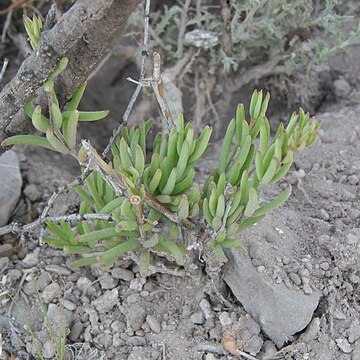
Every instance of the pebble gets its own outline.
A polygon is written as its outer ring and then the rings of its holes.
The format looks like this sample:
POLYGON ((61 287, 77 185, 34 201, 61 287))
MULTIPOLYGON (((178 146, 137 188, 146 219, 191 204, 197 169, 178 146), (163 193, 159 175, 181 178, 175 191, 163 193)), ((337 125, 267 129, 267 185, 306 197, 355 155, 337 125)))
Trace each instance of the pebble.
POLYGON ((146 339, 144 337, 136 336, 131 336, 126 340, 126 344, 128 345, 135 346, 145 346, 146 344, 146 339))
POLYGON ((264 343, 263 350, 264 348, 264 358, 271 357, 271 355, 274 355, 277 351, 277 349, 275 345, 272 341, 268 340, 267 339, 264 343))
POLYGON ((190 320, 193 324, 198 325, 203 325, 205 322, 205 317, 203 312, 202 311, 198 311, 190 316, 190 320))
POLYGON ((335 340, 339 348, 345 353, 349 353, 353 350, 351 345, 350 344, 346 339, 342 338, 339 338, 335 340))
POLYGON ((290 279, 294 284, 298 286, 301 285, 301 280, 299 276, 295 273, 292 272, 288 274, 288 275, 290 279))
POLYGON ((356 284, 360 283, 360 277, 353 273, 349 274, 349 279, 352 284, 356 284))
POLYGON ((311 285, 305 284, 303 287, 303 289, 304 293, 308 295, 313 293, 313 291, 311 287, 309 286, 311 285))
POLYGON ((328 221, 330 218, 330 217, 328 213, 325 209, 320 209, 320 216, 324 221, 328 221))
POLYGON ((228 312, 221 312, 219 316, 219 320, 222 326, 223 327, 227 327, 231 325, 232 323, 232 321, 228 312))
POLYGON ((125 330, 126 328, 126 324, 123 322, 119 320, 116 320, 111 323, 111 328, 116 332, 121 332, 125 330))
POLYGON ((355 320, 350 326, 348 330, 348 341, 351 343, 353 343, 359 339, 360 339, 360 325, 359 320, 355 320))
POLYGON ((352 234, 348 234, 347 237, 349 246, 350 245, 354 245, 358 243, 358 238, 357 236, 352 234))
POLYGON ((199 303, 200 308, 203 312, 205 317, 205 319, 210 319, 208 318, 212 317, 212 311, 211 306, 208 300, 204 298, 199 303))
POLYGON ((52 341, 46 341, 43 346, 42 349, 42 356, 46 359, 53 359, 55 355, 55 349, 53 344, 52 341))
POLYGON ((209 353, 205 355, 205 360, 217 360, 217 359, 214 354, 210 353, 209 353))
POLYGON ((6 244, 1 244, 0 247, 0 256, 6 255, 10 253, 11 251, 12 253, 13 246, 11 244, 5 243, 6 244))
POLYGON ((134 275, 132 271, 126 269, 120 268, 114 268, 111 273, 111 274, 114 278, 126 281, 131 281, 133 278, 134 280, 134 275))
POLYGON ((113 346, 116 347, 124 346, 126 343, 120 336, 120 334, 115 333, 113 336, 113 346))
POLYGON ((126 303, 130 305, 130 304, 134 304, 139 302, 140 300, 140 295, 137 293, 133 293, 135 294, 130 294, 126 299, 126 303))
POLYGON ((24 190, 24 194, 30 201, 34 202, 40 198, 41 197, 41 193, 38 189, 36 185, 32 184, 28 185, 27 185, 24 190))
POLYGON ((138 291, 138 292, 142 291, 144 285, 146 281, 145 279, 141 278, 136 278, 132 280, 131 281, 129 286, 131 290, 138 291))
POLYGON ((355 220, 359 218, 360 214, 360 211, 356 209, 350 208, 352 209, 349 209, 347 213, 348 215, 351 220, 355 220))
POLYGON ((96 291, 94 287, 92 285, 92 281, 89 279, 85 277, 81 277, 77 280, 76 284, 77 288, 84 294, 91 294, 96 293, 96 291))
POLYGON ((257 271, 260 273, 264 273, 266 268, 264 268, 266 267, 262 265, 257 267, 257 271))
POLYGON ((49 265, 45 266, 45 270, 50 271, 48 272, 53 272, 61 276, 68 276, 71 274, 71 270, 62 266, 58 265, 50 264, 52 265, 49 265))
POLYGON ((0 260, 0 274, 4 272, 8 269, 10 261, 8 257, 1 257, 0 260))
POLYGON ((327 262, 324 262, 320 264, 320 268, 324 270, 325 271, 329 270, 330 266, 331 265, 327 262))
POLYGON ((301 340, 305 342, 308 342, 316 338, 320 330, 320 319, 316 317, 310 322, 310 323, 305 333, 301 335, 301 340))
POLYGON ((52 280, 50 276, 47 272, 42 272, 37 279, 37 285, 38 289, 42 291, 44 289, 52 282, 52 280))
POLYGON ((97 310, 100 314, 103 313, 109 312, 119 301, 118 293, 118 289, 114 289, 110 291, 107 291, 101 296, 94 301, 93 300, 92 304, 97 310))
POLYGON ((145 312, 144 308, 139 305, 135 304, 128 307, 125 311, 127 326, 128 327, 135 331, 140 330, 145 320, 146 313, 145 312))
POLYGON ((18 201, 21 195, 22 179, 20 171, 19 163, 18 158, 14 150, 9 150, 0 156, 0 171, 1 175, 0 180, 0 227, 7 224, 12 212, 18 201))
POLYGON ((160 333, 161 329, 160 324, 156 317, 155 316, 151 314, 146 316, 146 321, 152 331, 156 333, 160 333))
POLYGON ((357 175, 352 175, 348 177, 348 180, 351 185, 357 185, 359 182, 360 181, 357 175))
POLYGON ((43 292, 42 293, 42 297, 45 303, 49 303, 56 299, 60 298, 61 297, 63 292, 62 291, 61 287, 56 283, 51 283, 51 284, 44 288, 43 292))
POLYGON ((39 262, 39 255, 40 249, 36 248, 33 252, 26 255, 25 257, 22 261, 22 265, 26 268, 31 268, 37 266, 39 262))
POLYGON ((99 281, 101 288, 107 290, 112 289, 117 286, 118 282, 118 279, 116 279, 108 274, 107 275, 101 276, 99 279, 99 281))
POLYGON ((20 270, 16 269, 12 269, 8 271, 7 275, 8 279, 11 284, 15 283, 16 281, 22 277, 22 272, 20 270))
POLYGON ((76 342, 79 338, 82 332, 84 327, 82 323, 78 321, 76 322, 75 322, 71 328, 70 335, 69 333, 69 338, 72 342, 76 342))
POLYGON ((62 301, 62 306, 66 309, 72 311, 74 311, 76 309, 76 305, 72 302, 68 300, 66 300, 66 299, 62 301))
POLYGON ((349 83, 343 78, 342 78, 335 80, 333 84, 334 88, 334 93, 337 98, 343 98, 347 96, 351 91, 351 87, 349 83))

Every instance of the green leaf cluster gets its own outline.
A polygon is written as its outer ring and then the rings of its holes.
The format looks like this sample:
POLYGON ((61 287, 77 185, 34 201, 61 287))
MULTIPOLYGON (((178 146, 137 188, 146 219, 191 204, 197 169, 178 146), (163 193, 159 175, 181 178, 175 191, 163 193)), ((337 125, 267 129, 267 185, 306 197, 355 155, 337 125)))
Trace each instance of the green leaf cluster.
POLYGON ((38 46, 40 41, 41 35, 41 30, 43 25, 40 17, 36 15, 33 15, 33 20, 28 17, 24 17, 24 23, 25 29, 29 38, 29 41, 32 48, 34 51, 38 46))
POLYGON ((54 88, 54 82, 56 78, 68 65, 68 60, 65 56, 59 63, 43 85, 48 98, 48 108, 47 110, 48 116, 45 115, 44 111, 40 105, 35 106, 33 98, 24 107, 25 112, 31 119, 34 128, 46 136, 32 135, 18 135, 12 136, 4 140, 1 145, 6 146, 21 144, 34 145, 50 149, 63 154, 71 154, 76 157, 76 151, 75 153, 78 123, 92 121, 100 120, 107 116, 109 112, 105 110, 103 111, 96 111, 90 112, 77 110, 84 93, 87 83, 81 84, 67 104, 61 111, 58 97, 54 88))
POLYGON ((238 106, 235 118, 229 124, 222 145, 217 169, 209 177, 204 188, 203 213, 208 224, 213 230, 213 238, 209 245, 216 247, 220 252, 222 247, 241 245, 235 237, 240 231, 262 219, 267 212, 283 204, 289 198, 291 191, 290 186, 268 203, 260 204, 260 185, 274 184, 284 177, 293 163, 293 152, 312 145, 317 140, 317 132, 320 126, 316 119, 312 118, 301 109, 298 114, 293 114, 286 128, 281 123, 274 137, 270 139, 270 126, 266 114, 270 96, 268 92, 264 98, 262 91, 259 92, 255 90, 252 96, 249 111, 249 121, 246 120, 245 111, 243 104, 238 106))
POLYGON ((137 254, 142 276, 147 274, 152 254, 168 254, 180 264, 184 263, 185 247, 179 240, 181 234, 179 226, 180 221, 197 221, 201 226, 194 226, 196 236, 206 235, 205 243, 219 255, 224 258, 223 247, 241 247, 239 232, 262 219, 268 212, 283 204, 290 197, 291 187, 287 187, 278 196, 267 202, 260 201, 261 186, 276 183, 286 175, 293 161, 293 152, 306 148, 316 142, 319 123, 300 109, 299 114, 294 113, 286 127, 282 123, 272 138, 270 134, 270 126, 266 114, 270 95, 255 91, 252 96, 247 117, 243 104, 238 106, 235 117, 229 124, 223 140, 217 166, 207 180, 202 190, 195 180, 195 167, 208 148, 212 130, 207 125, 197 137, 190 123, 185 124, 183 116, 179 116, 169 133, 157 133, 151 146, 149 136, 153 126, 152 119, 135 127, 124 127, 112 146, 111 168, 118 174, 126 190, 122 196, 118 196, 100 173, 94 172, 86 180, 84 185, 77 187, 76 191, 82 200, 79 209, 79 214, 107 214, 112 217, 107 220, 96 220, 82 219, 74 229, 64 222, 57 224, 47 222, 47 230, 54 235, 44 238, 48 244, 62 249, 72 254, 84 254, 83 258, 74 262, 77 267, 99 262, 109 266, 127 251, 137 254), (179 221, 175 224, 165 215, 170 210, 179 221), (163 211, 155 206, 151 201, 156 201, 163 211))

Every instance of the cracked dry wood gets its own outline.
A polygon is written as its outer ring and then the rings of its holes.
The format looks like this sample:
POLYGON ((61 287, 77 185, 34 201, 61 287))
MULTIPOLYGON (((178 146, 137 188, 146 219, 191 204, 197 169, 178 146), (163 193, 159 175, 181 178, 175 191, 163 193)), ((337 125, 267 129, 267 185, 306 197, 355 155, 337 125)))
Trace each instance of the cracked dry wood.
MULTIPOLYGON (((29 122, 22 107, 33 95, 37 93, 60 59, 66 56, 71 60, 68 68, 60 75, 57 84, 57 88, 60 95, 60 101, 63 103, 70 98, 78 86, 85 80, 99 62, 116 34, 124 25, 130 14, 139 4, 141 0, 78 0, 53 28, 44 33, 38 49, 34 51, 25 59, 14 78, 5 86, 0 94, 0 142, 6 137, 12 134, 29 132, 29 122)), ((0 154, 5 149, 0 147, 0 154)), ((40 104, 43 97, 39 96, 40 104)))

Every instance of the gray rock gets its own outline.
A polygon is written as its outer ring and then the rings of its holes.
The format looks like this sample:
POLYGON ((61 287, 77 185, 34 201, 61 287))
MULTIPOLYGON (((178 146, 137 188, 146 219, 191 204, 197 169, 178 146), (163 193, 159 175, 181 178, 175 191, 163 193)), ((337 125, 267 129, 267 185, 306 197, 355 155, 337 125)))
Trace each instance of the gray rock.
POLYGON ((346 339, 342 338, 339 338, 335 340, 335 341, 338 346, 344 353, 349 353, 353 351, 352 347, 348 341, 346 339))
POLYGON ((227 327, 231 325, 232 323, 232 321, 230 317, 228 312, 222 312, 221 314, 220 312, 219 318, 220 324, 221 322, 222 327, 227 327))
POLYGON ((333 84, 334 88, 334 92, 336 97, 339 98, 343 98, 347 96, 350 92, 351 91, 351 87, 349 84, 345 79, 341 78, 336 80, 335 80, 333 84))
POLYGON ((75 322, 72 327, 70 333, 69 338, 72 342, 76 342, 79 338, 82 332, 84 327, 82 323, 78 321, 79 322, 75 322))
POLYGON ((41 193, 37 187, 36 185, 32 184, 28 185, 27 185, 24 190, 24 194, 30 201, 34 202, 40 198, 41 197, 41 193))
POLYGON ((296 333, 305 328, 311 320, 313 313, 317 307, 320 297, 320 293, 314 293, 309 297, 297 291, 291 290, 282 285, 269 284, 265 280, 256 270, 252 265, 248 256, 232 249, 226 252, 228 261, 223 268, 224 279, 236 297, 242 304, 249 315, 260 325, 262 329, 275 344, 280 347, 296 333))
POLYGON ((203 325, 205 322, 205 317, 203 312, 202 311, 198 311, 190 316, 190 320, 193 324, 198 325, 203 325))
POLYGON ((204 314, 205 318, 206 319, 210 319, 208 318, 212 317, 212 311, 211 306, 208 300, 206 299, 202 299, 199 305, 204 314))
POLYGON ((152 331, 156 333, 160 333, 161 329, 160 324, 156 317, 153 315, 147 315, 146 320, 147 323, 152 331))
POLYGON ((71 274, 71 270, 62 266, 53 264, 49 265, 48 265, 44 268, 49 272, 53 272, 61 276, 67 276, 71 274))
POLYGON ((118 283, 118 279, 116 279, 110 275, 108 274, 105 275, 100 277, 99 280, 100 285, 102 289, 106 289, 107 290, 112 289, 116 287, 118 283))
POLYGON ((8 269, 10 261, 8 257, 1 257, 0 260, 0 274, 4 272, 8 269))
POLYGON ((140 330, 145 320, 145 318, 146 314, 144 309, 140 306, 136 304, 132 305, 125 309, 124 313, 126 318, 127 326, 132 328, 135 331, 140 330))
POLYGON ((348 339, 350 343, 353 343, 359 339, 360 339, 360 324, 358 319, 354 320, 347 331, 348 333, 348 339))
POLYGON ((320 330, 320 319, 316 317, 310 323, 305 333, 301 335, 300 339, 304 342, 308 342, 315 339, 317 336, 320 330))
POLYGON ((129 270, 121 268, 114 268, 111 273, 111 274, 114 278, 126 281, 131 281, 134 277, 134 273, 129 270))
POLYGON ((18 158, 16 154, 13 150, 9 150, 0 156, 0 189, 1 187, 0 196, 0 226, 6 225, 9 219, 14 208, 18 201, 21 194, 22 180, 20 171, 18 158))
POLYGON ((67 334, 69 329, 70 324, 73 319, 73 313, 57 305, 53 304, 49 304, 48 308, 47 313, 48 322, 44 322, 43 329, 47 329, 47 331, 50 326, 52 331, 57 337, 63 336, 63 334, 67 334))
POLYGON ((142 278, 136 278, 132 280, 131 280, 129 285, 130 289, 136 291, 140 292, 143 288, 144 284, 145 284, 146 280, 142 278))
POLYGON ((248 314, 240 317, 238 323, 233 327, 232 331, 234 331, 237 340, 237 344, 241 344, 240 348, 254 356, 259 352, 263 344, 263 339, 259 336, 260 332, 260 327, 248 314))
POLYGON ((62 291, 60 287, 57 283, 52 283, 46 287, 43 291, 42 296, 45 303, 49 303, 56 299, 60 298, 62 295, 62 291))
POLYGON ((142 337, 138 336, 131 336, 133 337, 129 337, 126 341, 126 344, 133 346, 142 346, 146 345, 146 339, 142 337))
POLYGON ((22 265, 26 268, 31 268, 37 266, 39 262, 39 254, 40 250, 41 249, 37 248, 31 253, 27 254, 23 260, 22 261, 22 265))
POLYGON ((46 359, 53 359, 55 355, 55 349, 53 344, 52 341, 46 341, 43 346, 42 351, 42 356, 46 359))
POLYGON ((301 285, 301 280, 299 276, 295 273, 292 272, 288 274, 288 275, 290 279, 294 284, 298 286, 301 285))
POLYGON ((100 314, 103 313, 109 312, 119 301, 118 294, 118 289, 114 289, 106 292, 92 303, 92 304, 97 310, 100 314))
POLYGON ((352 360, 360 360, 360 340, 359 340, 354 344, 355 346, 355 347, 352 353, 352 360))

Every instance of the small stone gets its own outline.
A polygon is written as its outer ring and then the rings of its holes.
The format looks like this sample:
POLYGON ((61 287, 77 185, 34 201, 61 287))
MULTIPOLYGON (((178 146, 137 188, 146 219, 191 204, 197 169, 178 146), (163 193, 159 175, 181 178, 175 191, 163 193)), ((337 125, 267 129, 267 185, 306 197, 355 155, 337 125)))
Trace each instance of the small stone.
POLYGON ((49 265, 48 265, 44 268, 49 272, 53 272, 61 276, 68 276, 71 274, 71 270, 62 266, 53 264, 49 265))
POLYGON ((299 276, 295 273, 292 272, 288 274, 288 275, 290 279, 295 285, 300 286, 301 284, 301 280, 299 276))
POLYGON ((308 295, 313 293, 313 291, 311 287, 309 286, 311 285, 305 284, 303 287, 303 289, 304 293, 308 295))
POLYGON ((126 299, 126 303, 130 305, 133 304, 138 303, 140 300, 140 295, 137 293, 132 293, 134 294, 130 294, 126 299))
POLYGON ((113 346, 116 347, 124 346, 126 343, 120 336, 120 334, 116 333, 113 336, 113 346))
POLYGON ((49 285, 43 290, 42 297, 45 303, 49 303, 56 299, 59 299, 62 295, 63 292, 62 291, 60 286, 56 283, 52 283, 49 285))
POLYGON ((354 344, 355 346, 355 347, 352 353, 352 360, 360 360, 360 340, 358 341, 354 344))
POLYGON ((37 266, 39 262, 39 255, 40 249, 36 248, 33 252, 26 255, 25 257, 22 261, 22 265, 26 268, 31 268, 37 266))
POLYGON ((277 351, 277 349, 275 345, 272 341, 268 340, 267 339, 264 343, 263 350, 264 348, 264 358, 271 358, 271 355, 274 355, 277 351))
POLYGON ((134 280, 134 273, 129 270, 120 268, 116 268, 112 270, 111 274, 114 278, 126 281, 131 281, 133 278, 134 280))
POLYGON ((358 237, 357 236, 352 234, 348 234, 347 236, 348 242, 349 245, 353 245, 357 244, 358 240, 358 237))
POLYGON ((321 209, 320 212, 320 216, 324 221, 328 221, 330 218, 329 214, 328 213, 325 209, 321 209))
POLYGON ((19 164, 18 158, 14 150, 9 150, 0 156, 0 175, 1 173, 0 182, 0 227, 6 225, 11 215, 11 214, 19 199, 21 194, 22 180, 19 164))
POLYGON ((349 353, 353 350, 350 344, 346 339, 342 338, 339 338, 335 340, 337 345, 344 353, 349 353))
POLYGON ((1 257, 0 260, 0 274, 4 272, 8 269, 10 261, 8 257, 1 257))
POLYGON ((349 209, 347 213, 348 215, 351 220, 355 220, 359 218, 360 214, 360 211, 356 209, 350 208, 352 209, 349 209))
POLYGON ((317 336, 320 330, 320 319, 318 318, 314 318, 310 323, 305 333, 301 335, 301 340, 305 342, 308 342, 315 339, 317 336))
POLYGON ((146 320, 147 323, 152 331, 156 333, 160 333, 161 329, 160 324, 156 317, 153 315, 147 315, 146 320))
POLYGON ((32 184, 28 185, 27 185, 24 190, 24 194, 30 201, 34 202, 40 198, 41 197, 41 193, 38 189, 36 185, 32 184))
POLYGON ((335 80, 333 84, 334 88, 334 92, 336 97, 339 98, 343 98, 347 96, 351 91, 351 87, 349 83, 343 78, 341 78, 336 80, 335 80))
POLYGON ((349 279, 352 284, 356 284, 360 283, 360 277, 353 273, 349 274, 349 279))
POLYGON ((97 293, 93 285, 92 287, 92 281, 89 279, 85 277, 81 277, 77 280, 76 284, 77 288, 84 294, 90 295, 94 295, 97 293))
POLYGON ((13 249, 13 246, 11 244, 7 243, 3 244, 1 244, 0 247, 0 256, 2 256, 7 255, 11 253, 13 249))
POLYGON ((131 336, 126 340, 126 344, 128 345, 135 346, 145 346, 146 344, 146 339, 144 337, 136 336, 131 336))
POLYGON ((112 289, 117 286, 118 282, 118 279, 116 279, 108 274, 99 278, 99 281, 101 288, 107 290, 112 289))
POLYGON ((357 185, 359 182, 360 181, 357 175, 352 175, 348 177, 348 180, 351 185, 357 185))
POLYGON ((74 311, 76 309, 76 305, 72 302, 68 300, 64 299, 66 300, 63 300, 62 305, 65 309, 72 311, 74 311))
POLYGON ((142 278, 136 278, 132 280, 131 280, 129 285, 130 289, 136 291, 140 292, 142 290, 144 283, 145 285, 146 280, 142 278))
POLYGON ((204 298, 204 299, 201 300, 199 305, 201 310, 203 311, 205 318, 206 319, 210 319, 208 318, 212 317, 212 311, 211 306, 208 300, 204 298))
POLYGON ((75 322, 72 327, 70 333, 69 338, 72 342, 76 342, 79 338, 82 332, 84 327, 82 323, 80 322, 75 322))
POLYGON ((55 349, 53 344, 52 341, 46 341, 43 346, 42 351, 42 356, 46 359, 53 359, 55 355, 55 349))
POLYGON ((252 259, 261 259, 261 248, 260 244, 254 243, 252 243, 249 249, 249 254, 251 258, 252 259))
POLYGON ((266 267, 262 265, 257 267, 257 271, 260 273, 264 273, 266 268, 264 268, 266 267))
POLYGON ((140 330, 145 320, 146 313, 145 312, 144 307, 143 309, 140 305, 134 304, 136 305, 132 305, 127 308, 126 308, 124 312, 126 317, 127 327, 129 327, 133 330, 135 331, 140 330))
POLYGON ((125 330, 126 328, 126 324, 123 322, 119 320, 116 320, 112 322, 111 325, 112 330, 114 330, 114 332, 121 332, 125 330))
POLYGON ((22 272, 20 270, 16 269, 12 269, 8 271, 7 275, 8 279, 11 284, 15 283, 16 281, 22 277, 22 272))
POLYGON ((114 289, 110 291, 107 291, 101 296, 99 298, 92 302, 92 304, 97 310, 100 314, 108 312, 119 302, 118 293, 118 289, 114 289))
POLYGON ((353 321, 348 330, 348 340, 351 344, 360 339, 360 325, 359 320, 354 320, 356 321, 353 321))
POLYGON ((41 291, 45 289, 52 281, 51 277, 50 276, 47 272, 42 272, 37 279, 37 288, 41 291))
POLYGON ((219 320, 222 326, 223 327, 227 327, 231 325, 232 323, 232 321, 228 312, 221 312, 219 316, 219 320))
POLYGON ((203 312, 202 311, 198 311, 190 316, 190 320, 193 324, 198 325, 203 325, 205 322, 205 317, 203 312))
POLYGON ((205 355, 205 360, 217 360, 217 359, 214 354, 210 353, 209 353, 205 355))
POLYGON ((320 264, 320 268, 324 270, 325 271, 329 270, 330 266, 331 265, 327 262, 324 262, 320 264))

